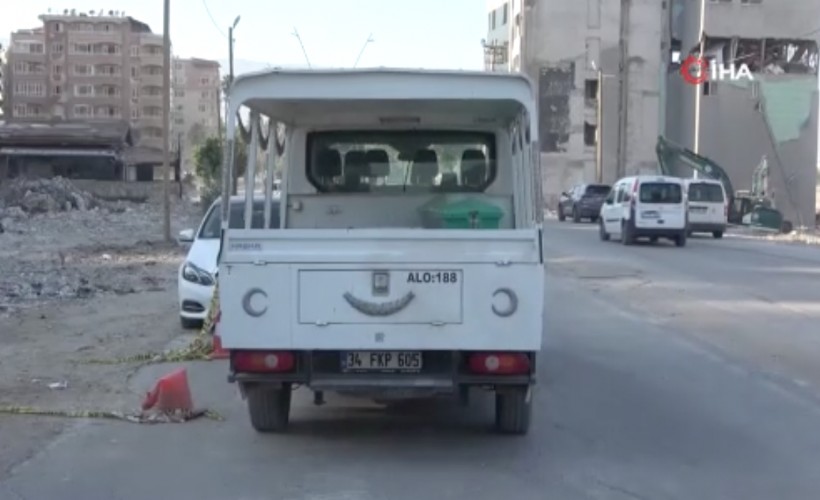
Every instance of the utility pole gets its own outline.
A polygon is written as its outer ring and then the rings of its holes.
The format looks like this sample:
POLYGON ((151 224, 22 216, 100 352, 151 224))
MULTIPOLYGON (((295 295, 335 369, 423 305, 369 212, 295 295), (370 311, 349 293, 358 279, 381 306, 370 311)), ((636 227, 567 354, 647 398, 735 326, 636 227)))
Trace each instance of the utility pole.
MULTIPOLYGON (((695 86, 695 108, 694 125, 693 150, 696 154, 700 153, 699 149, 700 141, 700 126, 703 88, 704 82, 695 86)), ((705 46, 705 28, 706 0, 700 0, 699 5, 699 26, 698 30, 699 44, 698 55, 699 61, 703 61, 705 46)), ((694 169, 694 178, 698 179, 698 171, 694 169)))
MULTIPOLYGON (((233 49, 234 41, 233 32, 235 28, 240 20, 240 16, 237 16, 233 23, 229 28, 229 71, 228 90, 234 81, 234 53, 233 49)), ((232 174, 232 195, 237 195, 238 173, 238 169, 236 165, 233 165, 232 174)), ((226 120, 228 120, 227 102, 226 98, 226 120)), ((234 158, 231 160, 235 160, 236 155, 234 153, 234 158)))
POLYGON ((602 153, 603 149, 603 83, 603 72, 600 67, 597 72, 597 79, 598 83, 597 94, 597 106, 596 113, 597 117, 596 140, 596 182, 603 183, 603 170, 602 165, 603 157, 602 153))
POLYGON ((164 0, 163 31, 163 59, 164 63, 163 80, 163 121, 164 125, 163 144, 163 177, 164 199, 164 237, 166 242, 171 242, 170 217, 170 105, 171 81, 170 34, 170 0, 164 0))
POLYGON ((619 97, 618 104, 619 118, 617 152, 616 175, 616 179, 624 177, 626 173, 627 149, 628 106, 629 90, 629 26, 630 20, 631 0, 621 0, 621 7, 619 41, 619 84, 619 97))

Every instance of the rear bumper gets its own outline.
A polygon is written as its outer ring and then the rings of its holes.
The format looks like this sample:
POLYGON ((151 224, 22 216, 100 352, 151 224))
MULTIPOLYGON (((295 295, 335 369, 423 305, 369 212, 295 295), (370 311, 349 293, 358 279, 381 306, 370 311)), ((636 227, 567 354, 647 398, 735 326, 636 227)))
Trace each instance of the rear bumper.
POLYGON ((689 232, 716 232, 718 231, 722 232, 726 230, 726 224, 724 223, 693 222, 689 222, 689 232))
POLYGON ((633 233, 635 237, 653 237, 674 238, 680 235, 687 230, 683 228, 675 228, 653 227, 647 228, 639 227, 635 227, 633 233))
POLYGON ((601 209, 601 205, 593 206, 581 206, 579 205, 577 209, 582 219, 583 218, 597 218, 599 215, 601 209))
POLYGON ((314 390, 375 394, 404 394, 408 396, 454 394, 464 387, 477 386, 508 386, 533 385, 536 381, 536 353, 528 353, 530 360, 530 372, 522 375, 492 375, 471 373, 467 366, 467 356, 471 353, 464 351, 423 351, 424 369, 417 373, 342 373, 339 363, 340 351, 298 351, 296 367, 290 373, 236 373, 231 362, 231 372, 228 376, 229 383, 248 384, 297 384, 307 386, 314 390))

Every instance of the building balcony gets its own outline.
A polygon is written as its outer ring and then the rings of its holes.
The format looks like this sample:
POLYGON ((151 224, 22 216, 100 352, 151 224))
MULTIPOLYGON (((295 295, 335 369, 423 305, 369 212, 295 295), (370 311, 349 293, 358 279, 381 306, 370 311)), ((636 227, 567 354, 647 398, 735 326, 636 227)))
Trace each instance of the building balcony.
POLYGON ((142 74, 139 79, 142 86, 156 87, 163 88, 164 80, 162 74, 142 74))
POLYGON ((155 53, 141 53, 139 57, 140 62, 144 66, 155 66, 164 67, 164 58, 161 52, 157 54, 155 53))

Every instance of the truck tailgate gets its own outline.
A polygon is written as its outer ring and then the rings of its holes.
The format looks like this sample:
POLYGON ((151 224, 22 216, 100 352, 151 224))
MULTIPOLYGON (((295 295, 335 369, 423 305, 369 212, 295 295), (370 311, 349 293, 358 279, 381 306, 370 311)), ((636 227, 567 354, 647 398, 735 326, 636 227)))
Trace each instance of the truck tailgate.
POLYGON ((219 275, 222 316, 220 331, 225 348, 274 349, 484 349, 537 350, 541 346, 544 278, 539 230, 377 230, 233 230, 228 233, 219 275))

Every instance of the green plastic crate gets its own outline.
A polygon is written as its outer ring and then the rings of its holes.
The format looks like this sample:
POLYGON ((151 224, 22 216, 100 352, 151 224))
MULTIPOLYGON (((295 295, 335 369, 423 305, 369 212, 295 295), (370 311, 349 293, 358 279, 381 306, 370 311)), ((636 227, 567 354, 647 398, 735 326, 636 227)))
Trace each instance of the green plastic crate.
POLYGON ((500 208, 493 204, 479 200, 466 199, 452 202, 440 202, 429 205, 423 209, 426 227, 449 229, 498 229, 504 213, 500 208))

